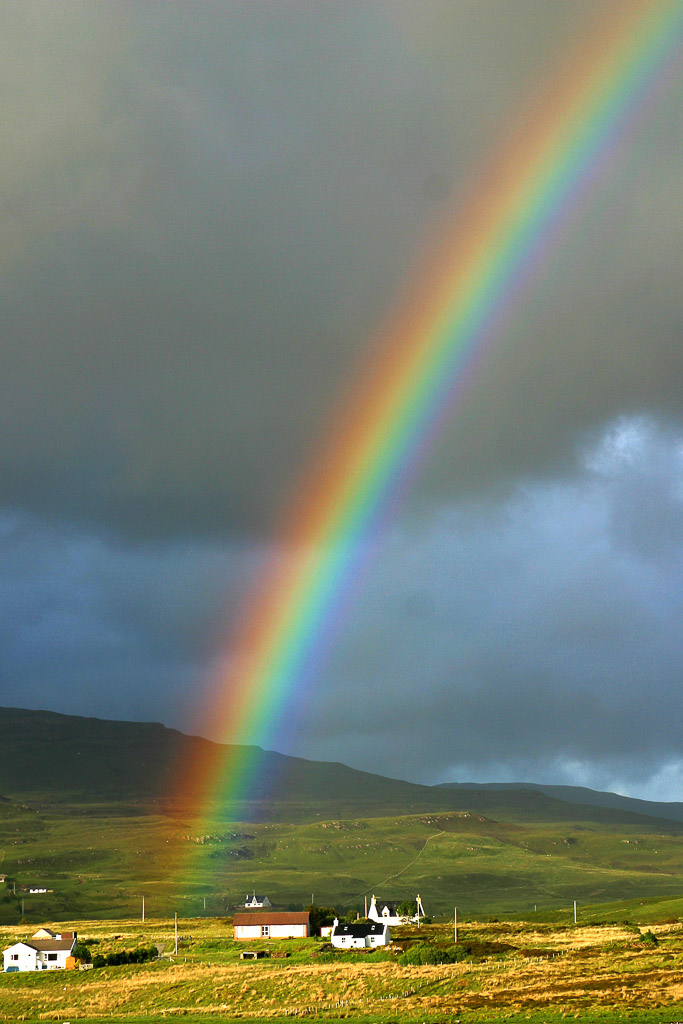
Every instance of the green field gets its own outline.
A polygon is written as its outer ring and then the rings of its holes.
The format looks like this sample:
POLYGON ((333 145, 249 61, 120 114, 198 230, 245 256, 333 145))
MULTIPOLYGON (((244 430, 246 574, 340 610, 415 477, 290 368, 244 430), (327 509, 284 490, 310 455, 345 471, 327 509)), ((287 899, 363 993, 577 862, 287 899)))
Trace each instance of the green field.
POLYGON ((580 822, 504 822, 465 812, 293 823, 213 823, 198 834, 191 825, 155 815, 116 813, 116 805, 77 816, 65 808, 29 810, 9 803, 0 805, 0 869, 10 881, 0 888, 0 922, 17 922, 22 915, 29 921, 83 917, 110 918, 135 914, 144 894, 150 913, 187 916, 227 914, 253 889, 267 893, 274 904, 296 908, 309 905, 312 895, 318 904, 363 911, 365 897, 375 892, 402 898, 421 893, 428 913, 436 917, 451 912, 455 904, 463 915, 524 916, 566 914, 576 899, 582 915, 588 913, 585 905, 627 900, 676 899, 683 894, 683 839, 678 825, 668 830, 580 822), (20 887, 39 884, 54 891, 30 896, 20 887))

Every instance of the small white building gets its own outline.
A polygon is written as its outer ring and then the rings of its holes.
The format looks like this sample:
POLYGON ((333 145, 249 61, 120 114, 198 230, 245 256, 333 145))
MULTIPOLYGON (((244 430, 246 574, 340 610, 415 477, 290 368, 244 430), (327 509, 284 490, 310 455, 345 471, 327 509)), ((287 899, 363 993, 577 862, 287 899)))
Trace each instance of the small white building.
POLYGON ((21 971, 31 971, 51 969, 70 969, 76 965, 72 954, 78 938, 74 932, 53 933, 48 929, 41 929, 30 940, 18 942, 3 951, 4 972, 21 971), (47 933, 49 937, 43 937, 47 933))
POLYGON ((310 921, 309 912, 271 912, 262 912, 240 913, 234 915, 234 939, 239 940, 279 939, 308 937, 310 933, 310 921))
POLYGON ((341 924, 335 919, 330 938, 332 945, 340 949, 367 948, 388 945, 391 941, 391 936, 388 924, 384 922, 358 922, 351 924, 341 924))
POLYGON ((273 906, 267 896, 263 895, 259 896, 254 891, 252 897, 246 896, 244 907, 247 908, 268 908, 273 906))
POLYGON ((373 921, 384 922, 392 926, 397 926, 411 922, 418 921, 420 916, 426 916, 419 893, 414 902, 414 913, 410 915, 402 915, 398 913, 398 908, 401 903, 407 901, 379 899, 373 894, 367 916, 373 921))

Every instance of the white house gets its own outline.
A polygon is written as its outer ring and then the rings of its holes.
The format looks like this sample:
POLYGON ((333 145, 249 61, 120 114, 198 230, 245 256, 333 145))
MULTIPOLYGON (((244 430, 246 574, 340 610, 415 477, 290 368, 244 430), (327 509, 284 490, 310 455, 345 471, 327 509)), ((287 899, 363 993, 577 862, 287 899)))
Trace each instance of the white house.
POLYGON ((254 891, 252 897, 246 896, 244 907, 247 908, 267 908, 273 906, 266 895, 257 896, 254 891))
POLYGON ((398 908, 401 903, 410 901, 386 900, 377 898, 373 894, 367 916, 373 921, 384 922, 389 925, 396 926, 419 920, 420 916, 426 916, 419 893, 414 902, 415 912, 411 915, 402 915, 398 914, 398 908))
POLYGON ((351 924, 341 924, 335 919, 330 939, 333 946, 344 949, 359 948, 367 948, 386 945, 391 942, 390 928, 386 922, 359 922, 351 924))
POLYGON ((68 932, 59 934, 51 933, 49 929, 40 929, 37 936, 49 933, 51 937, 38 937, 34 936, 29 940, 16 943, 3 951, 4 972, 19 971, 30 971, 52 969, 70 969, 76 965, 72 954, 77 940, 76 933, 68 932))
POLYGON ((262 912, 238 913, 234 915, 234 939, 241 940, 276 939, 308 937, 310 933, 310 920, 308 912, 271 912, 262 912))

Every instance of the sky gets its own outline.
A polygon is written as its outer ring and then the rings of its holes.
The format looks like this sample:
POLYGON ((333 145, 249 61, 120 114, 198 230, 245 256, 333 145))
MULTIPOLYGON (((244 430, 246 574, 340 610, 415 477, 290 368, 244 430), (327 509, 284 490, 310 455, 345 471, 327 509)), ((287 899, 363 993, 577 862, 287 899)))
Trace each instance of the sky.
MULTIPOLYGON (((3 337, 0 365, 0 705, 163 723, 192 732, 216 699, 216 665, 229 656, 229 632, 261 567, 278 553, 273 532, 284 504, 307 501, 297 486, 324 439, 331 409, 354 385, 376 338, 425 269, 445 223, 457 226, 480 177, 548 89, 558 66, 619 9, 599 0, 455 0, 354 2, 74 3, 29 1, 0 9, 0 45, 3 50, 0 283, 3 337)), ((522 303, 490 348, 380 536, 317 676, 293 696, 278 730, 276 749, 418 781, 526 781, 579 784, 655 799, 683 800, 683 574, 683 202, 683 70, 668 77, 592 184, 522 303)))

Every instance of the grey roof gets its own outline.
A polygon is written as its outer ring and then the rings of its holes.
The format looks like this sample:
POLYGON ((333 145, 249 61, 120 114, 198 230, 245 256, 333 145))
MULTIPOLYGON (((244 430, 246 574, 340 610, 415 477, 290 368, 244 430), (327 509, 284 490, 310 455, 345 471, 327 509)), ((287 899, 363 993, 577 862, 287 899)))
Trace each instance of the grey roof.
POLYGON ((47 952, 70 951, 75 944, 74 937, 67 939, 34 939, 24 944, 29 946, 40 952, 47 952))
POLYGON ((384 934, 386 925, 378 922, 363 922, 351 924, 338 924, 333 930, 332 935, 336 936, 341 935, 347 935, 356 938, 361 938, 370 935, 377 935, 384 934))

